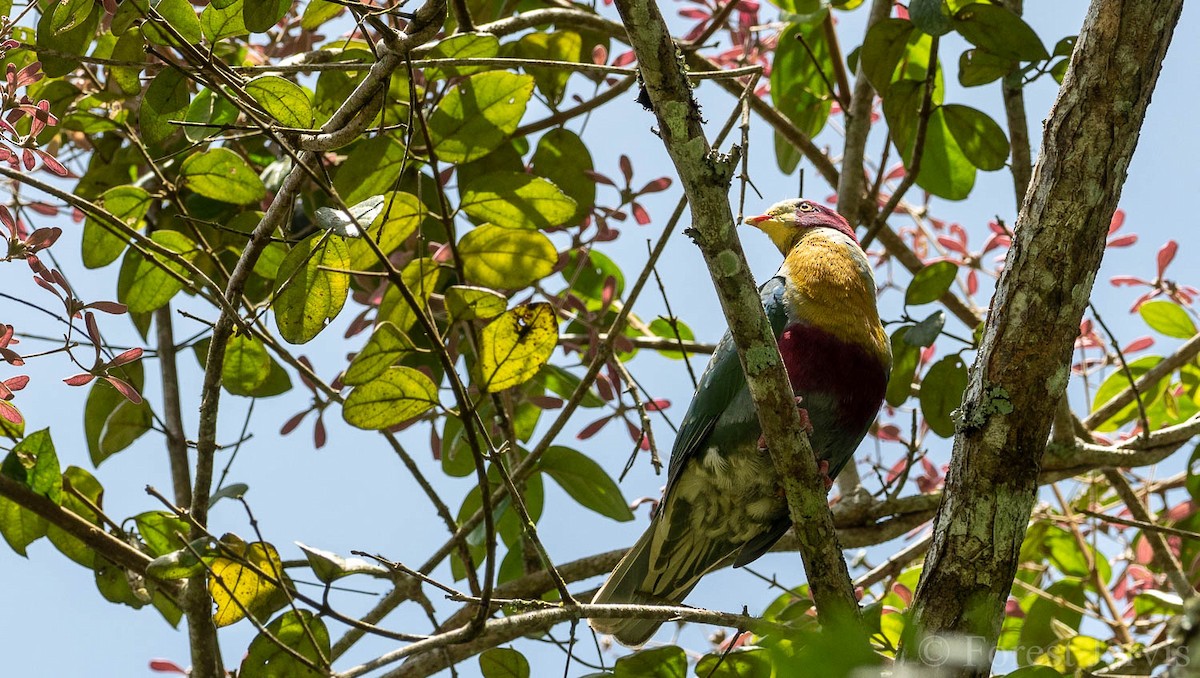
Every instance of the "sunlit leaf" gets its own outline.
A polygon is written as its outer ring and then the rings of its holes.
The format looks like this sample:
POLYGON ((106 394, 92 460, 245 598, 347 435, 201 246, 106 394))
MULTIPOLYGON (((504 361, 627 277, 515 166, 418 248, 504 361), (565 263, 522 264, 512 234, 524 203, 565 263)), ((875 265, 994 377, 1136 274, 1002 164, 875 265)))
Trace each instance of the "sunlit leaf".
POLYGON ((180 165, 180 175, 187 188, 210 199, 241 205, 245 205, 261 200, 266 194, 265 186, 259 177, 241 157, 228 148, 218 147, 191 155, 180 165))
POLYGON ((310 95, 298 84, 278 76, 264 75, 251 80, 244 85, 244 89, 265 112, 285 127, 300 128, 311 128, 314 121, 313 107, 310 95))
POLYGON ((501 227, 516 229, 545 229, 565 224, 575 214, 576 202, 548 180, 521 172, 496 172, 477 178, 463 188, 461 209, 469 215, 481 221, 489 222, 501 227))
POLYGON ((1197 331, 1195 324, 1184 309, 1174 302, 1163 300, 1149 300, 1140 305, 1138 312, 1146 323, 1153 329, 1167 336, 1176 338, 1189 339, 1195 335, 1197 331))
POLYGON ((278 292, 274 305, 275 316, 282 338, 293 344, 305 343, 315 337, 341 310, 347 297, 349 286, 349 275, 342 272, 348 269, 348 250, 343 239, 334 235, 315 235, 295 245, 281 265, 277 276, 278 292))
POLYGON ((448 288, 445 293, 445 301, 447 310, 453 320, 490 319, 504 312, 507 308, 507 298, 498 292, 489 288, 461 285, 455 285, 448 288))
POLYGON ((356 355, 343 376, 343 382, 348 385, 355 386, 367 383, 380 375, 389 367, 416 350, 411 340, 391 322, 384 321, 376 327, 363 349, 356 355))
POLYGON ((289 610, 270 622, 263 633, 258 634, 251 642, 238 671, 239 678, 320 678, 327 675, 327 662, 331 656, 330 636, 323 620, 308 610, 289 610), (292 652, 308 660, 316 669, 296 657, 292 652))
POLYGON ((512 309, 491 322, 480 332, 479 361, 480 386, 484 391, 495 392, 521 384, 533 377, 548 360, 557 344, 558 337, 557 320, 552 306, 547 303, 535 303, 512 309))
POLYGON ((227 626, 243 619, 248 611, 259 619, 269 613, 280 590, 272 581, 283 575, 282 563, 274 547, 264 542, 243 543, 238 540, 231 543, 227 537, 222 537, 222 554, 211 561, 212 578, 209 583, 209 591, 216 608, 212 619, 217 627, 227 626))
POLYGON ((999 5, 980 3, 973 3, 957 11, 953 19, 955 29, 969 42, 998 56, 1021 61, 1037 61, 1049 58, 1047 51, 1035 32, 1017 14, 999 5))
POLYGON ((377 377, 353 389, 347 397, 342 411, 345 421, 356 427, 369 430, 382 430, 398 425, 439 404, 436 385, 424 373, 412 368, 400 366, 388 368, 377 377))
POLYGON ((538 231, 504 228, 487 223, 472 230, 463 236, 458 246, 458 251, 468 281, 492 288, 519 289, 551 273, 558 259, 557 250, 549 239, 538 231))
POLYGON ((514 132, 523 116, 534 87, 533 77, 501 71, 492 71, 471 76, 454 87, 444 96, 428 119, 428 125, 439 159, 452 163, 463 163, 482 157, 496 148, 514 132))
MULTIPOLYGON (((82 238, 82 261, 87 268, 96 268, 105 266, 117 260, 128 245, 129 239, 124 235, 112 232, 113 228, 94 217, 88 216, 84 224, 82 238)), ((105 191, 98 201, 103 208, 123 223, 132 228, 138 230, 142 229, 142 221, 152 201, 150 194, 142 188, 135 186, 118 186, 105 191)))
POLYGON ((942 261, 928 265, 920 270, 915 274, 906 291, 905 298, 905 305, 919 305, 933 302, 942 297, 949 289, 957 274, 958 268, 953 262, 942 261))

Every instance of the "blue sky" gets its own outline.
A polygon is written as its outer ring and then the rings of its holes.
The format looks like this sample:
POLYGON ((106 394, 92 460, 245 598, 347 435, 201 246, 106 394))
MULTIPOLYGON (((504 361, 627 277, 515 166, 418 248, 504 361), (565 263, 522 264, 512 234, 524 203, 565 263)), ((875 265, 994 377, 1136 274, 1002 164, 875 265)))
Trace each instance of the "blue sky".
MULTIPOLYGON (((447 533, 419 489, 377 436, 347 427, 331 412, 329 445, 318 451, 311 449, 311 419, 297 432, 282 438, 276 434, 285 419, 308 404, 301 390, 257 403, 249 426, 255 437, 243 445, 230 479, 250 485, 249 498, 265 535, 289 558, 301 557, 294 540, 347 555, 351 549, 377 552, 415 566, 444 541, 447 533)), ((0 546, 0 570, 8 579, 0 591, 0 637, 5 638, 7 672, 21 676, 150 675, 146 662, 157 656, 188 664, 186 631, 169 628, 153 610, 136 611, 104 602, 92 584, 92 573, 68 561, 43 540, 31 546, 28 561, 0 546)), ((1196 284, 1195 251, 1200 244, 1190 199, 1197 189, 1200 134, 1195 125, 1194 64, 1200 62, 1200 11, 1186 7, 1153 99, 1120 204, 1128 215, 1124 231, 1140 234, 1135 247, 1110 251, 1097 282, 1095 300, 1123 342, 1149 332, 1140 321, 1125 314, 1137 292, 1110 287, 1107 278, 1120 272, 1153 277, 1154 254, 1165 239, 1177 239, 1182 247, 1172 272, 1196 284)), ((586 133, 597 170, 615 177, 620 154, 633 158, 636 184, 673 173, 659 140, 649 132, 654 121, 629 96, 592 114, 586 133)), ((61 462, 91 468, 82 436, 83 389, 66 389, 60 380, 72 372, 63 360, 30 361, 31 386, 17 400, 29 419, 29 431, 51 426, 61 462)), ((647 523, 644 508, 635 522, 619 524, 575 506, 553 483, 547 483, 547 506, 559 507, 542 520, 541 533, 552 558, 562 561, 632 543, 647 523)), ((716 341, 725 328, 699 254, 686 237, 675 235, 660 268, 674 310, 702 340, 716 341)), ((105 507, 115 517, 160 508, 142 489, 148 483, 169 490, 162 439, 152 433, 94 471, 106 488, 105 507)), ((972 198, 960 203, 932 202, 937 217, 962 223, 977 239, 987 220, 998 215, 1011 223, 1015 216, 1009 175, 981 172, 972 198)), ((756 612, 777 594, 746 573, 725 571, 706 578, 687 601, 693 605, 756 612)), ((769 128, 753 121, 750 171, 764 199, 748 198, 747 211, 754 214, 776 200, 794 196, 796 180, 776 171, 769 128)), ((655 221, 644 228, 626 222, 620 239, 604 248, 631 275, 646 258, 645 239, 655 239, 679 195, 679 184, 645 201, 655 221)), ((655 397, 673 400, 668 416, 680 417, 692 391, 683 364, 642 353, 630 366, 655 397)), ((115 297, 115 269, 88 272, 77 261, 78 225, 56 220, 67 232, 54 251, 61 268, 87 299, 115 297)), ((1028 19, 1049 46, 1078 29, 1087 4, 1079 0, 1028 4, 1028 19)), ((420 427, 402 438, 424 471, 436 480, 454 511, 470 487, 469 479, 445 479, 428 451, 427 429, 420 427)), ((630 440, 618 426, 586 441, 565 441, 597 459, 616 477, 630 450, 630 440)), ((365 335, 347 344, 340 339, 341 320, 303 350, 328 379, 365 335)), ((780 255, 760 233, 750 231, 743 240, 755 275, 760 281, 774 273, 780 255)), ((964 90, 949 76, 947 101, 970 104, 1003 119, 998 87, 964 90)), ((226 501, 215 505, 211 518, 215 533, 233 531, 248 539, 253 534, 239 505, 226 501)), ((657 495, 664 478, 654 476, 643 458, 621 487, 627 499, 657 495)), ((1036 141, 1055 90, 1046 80, 1026 94, 1031 133, 1036 141)), ((790 584, 803 581, 795 554, 765 556, 755 567, 790 584)), ((255 631, 245 621, 221 631, 228 666, 236 666, 255 631)), ((221 442, 236 440, 249 400, 224 395, 221 442)), ((61 331, 7 301, 0 301, 1 320, 44 334, 61 331)), ((698 90, 713 132, 733 102, 710 84, 698 90)), ((19 262, 5 270, 8 292, 46 301, 19 262)), ((187 382, 184 412, 195 412, 199 369, 189 354, 180 355, 187 382)), ((561 654, 525 643, 536 672, 561 671, 561 654)), ((423 631, 422 617, 409 602, 388 619, 392 629, 423 631)), ((362 613, 375 601, 371 596, 348 594, 338 600, 345 613, 362 613)), ((636 312, 647 321, 664 311, 653 291, 639 301, 636 312)), ((362 660, 392 647, 392 642, 362 642, 351 657, 362 660)), ((806 194, 819 200, 833 192, 810 169, 806 194)), ((121 319, 104 327, 114 341, 135 341, 121 319)), ((689 627, 682 642, 703 650, 708 629, 689 627)), ((884 318, 896 318, 898 303, 894 295, 881 301, 884 318)), ((198 326, 176 317, 177 335, 189 336, 198 326)), ((963 46, 950 36, 942 54, 956 56, 963 46)), ((828 128, 817 141, 837 147, 840 139, 828 128)), ((670 430, 660 425, 656 430, 661 446, 670 447, 670 430)), ((861 11, 844 19, 851 31, 862 20, 861 11)), ((567 430, 570 436, 590 420, 580 416, 567 430)), ((461 676, 476 675, 473 660, 462 666, 461 676)), ((371 582, 351 580, 346 585, 378 590, 371 582)), ((664 12, 673 14, 683 3, 663 3, 664 12)), ((612 191, 600 187, 601 201, 613 202, 612 191)), ((894 545, 870 551, 871 558, 895 549, 894 545)), ((147 396, 158 403, 158 389, 151 384, 147 396)), ((192 305, 207 318, 212 312, 192 305)))

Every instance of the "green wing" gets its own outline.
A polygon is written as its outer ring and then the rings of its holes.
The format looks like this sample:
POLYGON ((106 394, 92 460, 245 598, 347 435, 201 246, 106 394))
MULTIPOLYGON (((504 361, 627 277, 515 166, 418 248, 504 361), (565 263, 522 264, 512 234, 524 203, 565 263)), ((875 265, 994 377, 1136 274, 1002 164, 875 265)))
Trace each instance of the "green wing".
MULTIPOLYGON (((697 390, 685 415, 672 449, 668 478, 668 489, 675 480, 684 466, 704 445, 718 419, 730 406, 738 394, 747 388, 744 373, 738 359, 736 348, 728 331, 718 345, 699 382, 697 390)), ((761 299, 776 338, 783 332, 789 320, 783 296, 786 284, 782 277, 776 276, 765 282, 759 289, 761 299)))

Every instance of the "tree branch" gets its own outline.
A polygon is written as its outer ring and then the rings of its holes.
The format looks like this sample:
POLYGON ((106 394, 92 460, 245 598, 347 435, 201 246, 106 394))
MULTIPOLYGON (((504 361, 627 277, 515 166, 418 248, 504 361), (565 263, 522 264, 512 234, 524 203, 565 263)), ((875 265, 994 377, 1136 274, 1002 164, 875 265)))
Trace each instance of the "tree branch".
MULTIPOLYGON (((1036 495, 1038 470, 1054 410, 1045 406, 1061 398, 1067 383, 1072 346, 1104 251, 1105 238, 1167 46, 1181 10, 1182 0, 1151 4, 1120 0, 1093 0, 1070 66, 1046 127, 1042 149, 989 314, 984 337, 963 401, 944 500, 935 519, 934 537, 913 605, 913 621, 923 634, 959 633, 982 637, 987 650, 995 647, 1005 602, 1016 571, 1020 547, 1036 495)), ((989 666, 976 664, 960 675, 986 676, 989 666)), ((904 647, 905 656, 915 660, 919 645, 915 638, 904 647)))

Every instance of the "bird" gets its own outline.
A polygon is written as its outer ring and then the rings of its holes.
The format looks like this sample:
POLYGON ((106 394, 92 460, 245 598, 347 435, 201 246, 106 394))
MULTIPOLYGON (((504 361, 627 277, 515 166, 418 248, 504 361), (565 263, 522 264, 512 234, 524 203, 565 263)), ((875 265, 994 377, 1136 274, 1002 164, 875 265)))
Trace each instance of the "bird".
MULTIPOLYGON (((644 534, 625 555, 593 598, 593 604, 681 604, 702 576, 731 562, 735 568, 751 563, 773 546, 791 525, 785 498, 769 455, 761 439, 761 429, 732 338, 728 331, 717 345, 680 426, 672 449, 665 492, 644 534)), ((779 271, 758 289, 821 469, 827 473, 826 490, 851 457, 876 417, 885 394, 891 363, 890 345, 878 315, 873 271, 848 222, 837 212, 809 199, 789 199, 773 205, 764 214, 743 220, 766 234, 785 257, 779 271)), ((591 627, 632 648, 644 644, 663 622, 644 619, 592 618, 591 627)))

